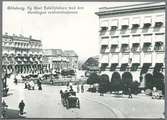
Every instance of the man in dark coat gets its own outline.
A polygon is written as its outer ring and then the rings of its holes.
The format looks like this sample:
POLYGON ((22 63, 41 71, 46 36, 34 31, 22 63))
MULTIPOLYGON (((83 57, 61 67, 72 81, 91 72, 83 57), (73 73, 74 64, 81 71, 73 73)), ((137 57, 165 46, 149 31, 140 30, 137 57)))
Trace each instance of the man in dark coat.
POLYGON ((83 94, 84 90, 84 85, 82 83, 81 87, 81 91, 83 94))
POLYGON ((22 99, 21 102, 19 104, 19 111, 22 116, 23 114, 24 108, 25 106, 25 104, 22 99))

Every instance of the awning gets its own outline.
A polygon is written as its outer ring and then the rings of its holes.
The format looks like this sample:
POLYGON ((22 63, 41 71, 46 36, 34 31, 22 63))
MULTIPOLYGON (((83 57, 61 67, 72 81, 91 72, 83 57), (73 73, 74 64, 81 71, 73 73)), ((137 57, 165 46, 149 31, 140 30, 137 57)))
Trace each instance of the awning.
POLYGON ((137 71, 137 70, 140 65, 140 63, 132 63, 131 70, 132 71, 137 71))
POLYGON ((159 68, 160 66, 160 69, 163 65, 163 63, 156 63, 154 67, 158 67, 159 68))
POLYGON ((110 52, 116 52, 117 47, 118 49, 118 44, 112 44, 111 47, 110 52))
POLYGON ((119 63, 112 63, 111 62, 110 71, 114 71, 116 68, 118 64, 119 63))
POLYGON ((105 70, 108 65, 108 63, 101 63, 101 67, 100 68, 101 70, 105 70))
POLYGON ((122 44, 121 47, 121 52, 129 52, 129 45, 127 44, 122 44))
POLYGON ((145 49, 146 47, 146 49, 151 46, 151 42, 145 42, 143 45, 143 49, 145 49))
POLYGON ((128 63, 125 63, 121 64, 120 72, 121 71, 125 71, 127 69, 128 65, 128 63))
POLYGON ((148 68, 153 64, 151 63, 143 63, 143 66, 141 67, 148 67, 148 68))

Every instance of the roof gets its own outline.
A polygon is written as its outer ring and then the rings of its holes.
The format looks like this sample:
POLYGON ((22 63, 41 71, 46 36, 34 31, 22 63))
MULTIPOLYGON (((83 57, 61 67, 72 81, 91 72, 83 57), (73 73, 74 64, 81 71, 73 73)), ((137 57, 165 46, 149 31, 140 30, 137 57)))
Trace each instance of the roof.
POLYGON ((64 50, 64 56, 74 57, 78 56, 75 52, 74 50, 64 50))
POLYGON ((120 13, 134 12, 141 11, 151 10, 160 9, 164 9, 165 11, 165 2, 151 2, 147 3, 138 4, 130 5, 121 6, 113 7, 105 7, 99 8, 99 12, 94 13, 98 15, 100 15, 98 16, 103 15, 113 14, 120 13))
POLYGON ((63 51, 60 49, 43 49, 44 55, 55 56, 60 56, 64 55, 63 51))

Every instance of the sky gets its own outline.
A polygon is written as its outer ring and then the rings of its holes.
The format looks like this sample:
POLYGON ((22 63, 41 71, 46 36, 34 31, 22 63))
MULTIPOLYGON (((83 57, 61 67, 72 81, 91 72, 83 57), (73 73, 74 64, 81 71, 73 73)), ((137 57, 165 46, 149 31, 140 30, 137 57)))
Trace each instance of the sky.
POLYGON ((27 37, 32 36, 32 38, 41 40, 44 48, 49 48, 67 50, 74 50, 78 55, 80 60, 85 60, 89 57, 98 55, 99 53, 98 47, 99 39, 98 33, 99 29, 99 19, 95 12, 98 12, 100 7, 110 7, 134 4, 138 4, 138 2, 9 2, 5 1, 7 2, 3 2, 3 35, 6 31, 10 35, 14 34, 18 35, 21 34, 27 37), (31 7, 33 11, 41 11, 41 9, 34 9, 35 6, 39 8, 42 7, 44 12, 51 11, 48 9, 44 11, 44 6, 49 7, 54 7, 54 10, 59 11, 63 11, 67 12, 70 11, 76 13, 66 14, 62 13, 46 14, 38 14, 28 13, 31 9, 31 7), (69 7, 71 8, 69 11, 69 7), (79 9, 75 9, 79 7, 79 9))

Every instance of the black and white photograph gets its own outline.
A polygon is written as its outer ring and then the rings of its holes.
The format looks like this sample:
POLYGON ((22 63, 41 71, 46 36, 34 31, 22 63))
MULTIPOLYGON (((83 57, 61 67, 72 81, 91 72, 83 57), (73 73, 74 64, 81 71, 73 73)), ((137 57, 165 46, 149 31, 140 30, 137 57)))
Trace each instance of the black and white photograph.
POLYGON ((14 1, 2 1, 2 64, 1 69, 2 73, 1 78, 2 86, 1 114, 0 118, 5 119, 49 118, 148 118, 165 119, 165 2, 118 2, 114 1, 106 2, 95 1, 90 2, 82 1, 14 1))

